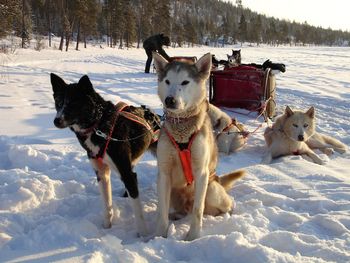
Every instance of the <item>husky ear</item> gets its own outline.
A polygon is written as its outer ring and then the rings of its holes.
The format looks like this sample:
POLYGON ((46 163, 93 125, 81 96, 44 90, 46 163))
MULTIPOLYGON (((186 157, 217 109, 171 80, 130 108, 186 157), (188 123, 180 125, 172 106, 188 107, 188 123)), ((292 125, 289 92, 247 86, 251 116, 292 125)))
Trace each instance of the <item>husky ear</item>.
POLYGON ((59 93, 63 91, 61 90, 67 86, 67 85, 62 78, 51 72, 50 77, 52 88, 54 93, 59 93))
POLYGON ((152 52, 152 54, 154 61, 157 73, 158 73, 158 75, 162 72, 163 72, 166 66, 169 62, 162 56, 156 52, 152 52))
POLYGON ((212 64, 211 53, 206 53, 208 54, 203 55, 195 64, 196 67, 202 78, 208 78, 212 67, 212 64))
POLYGON ((315 116, 315 109, 313 106, 309 108, 306 112, 306 113, 310 118, 314 118, 315 116))
POLYGON ((93 86, 88 76, 86 75, 82 76, 78 83, 78 87, 82 88, 87 91, 93 91, 93 86))
POLYGON ((287 117, 289 117, 293 115, 294 113, 290 107, 288 106, 286 106, 285 113, 287 117))

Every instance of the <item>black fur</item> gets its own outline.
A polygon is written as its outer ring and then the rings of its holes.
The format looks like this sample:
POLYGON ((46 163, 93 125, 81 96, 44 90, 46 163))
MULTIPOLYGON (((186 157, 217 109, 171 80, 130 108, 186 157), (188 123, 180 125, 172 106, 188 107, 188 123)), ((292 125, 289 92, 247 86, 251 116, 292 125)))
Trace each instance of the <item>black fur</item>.
MULTIPOLYGON (((51 74, 51 82, 53 89, 56 108, 57 112, 63 111, 61 115, 55 118, 54 124, 59 128, 64 128, 69 127, 76 135, 81 145, 87 152, 89 158, 96 158, 102 155, 106 140, 95 133, 96 129, 108 135, 113 125, 115 125, 111 137, 122 141, 115 141, 111 140, 107 149, 107 153, 113 161, 119 172, 122 180, 128 192, 132 198, 138 198, 137 175, 133 171, 132 162, 141 156, 145 151, 149 149, 155 152, 156 144, 153 140, 152 133, 148 131, 146 127, 121 115, 118 115, 114 124, 116 114, 115 105, 109 101, 105 101, 94 89, 88 77, 84 76, 80 79, 78 83, 70 84, 66 84, 61 78, 54 74, 51 74), (89 138, 93 145, 99 146, 101 150, 97 155, 93 153, 86 143, 89 138), (88 133, 78 131, 82 129, 92 130, 88 133)), ((155 131, 159 129, 160 117, 145 107, 138 107, 128 106, 125 111, 132 113, 144 119, 155 131)), ((97 175, 97 180, 100 180, 97 175)))

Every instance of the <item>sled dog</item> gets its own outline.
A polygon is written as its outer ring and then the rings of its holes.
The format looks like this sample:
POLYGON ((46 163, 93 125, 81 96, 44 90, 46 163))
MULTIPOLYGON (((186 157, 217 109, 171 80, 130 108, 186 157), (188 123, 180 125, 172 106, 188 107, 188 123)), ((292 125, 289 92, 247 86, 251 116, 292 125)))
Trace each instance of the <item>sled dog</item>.
POLYGON ((156 143, 152 134, 161 128, 159 126, 159 117, 147 108, 129 106, 121 102, 115 105, 109 101, 105 101, 94 89, 89 79, 86 75, 81 78, 78 83, 66 84, 63 79, 54 74, 51 74, 51 81, 57 114, 54 120, 54 125, 58 128, 64 128, 69 127, 75 134, 80 144, 86 151, 91 164, 96 174, 104 206, 104 221, 103 225, 106 229, 111 227, 113 215, 112 198, 110 175, 112 169, 120 175, 121 179, 125 186, 127 195, 131 198, 137 227, 138 235, 147 235, 146 225, 144 221, 138 189, 137 180, 137 176, 133 169, 137 162, 146 150, 151 149, 155 154, 156 143))
POLYGON ((232 187, 234 181, 244 175, 244 170, 236 171, 220 177, 215 175, 218 153, 208 112, 209 104, 206 99, 206 89, 205 82, 209 77, 211 66, 211 53, 206 54, 194 64, 183 63, 176 61, 170 63, 157 53, 153 53, 158 76, 158 94, 163 106, 165 119, 161 128, 157 151, 158 167, 157 191, 158 195, 158 220, 156 235, 166 237, 169 223, 169 210, 171 206, 177 213, 184 214, 191 213, 190 228, 185 240, 192 240, 199 237, 202 224, 203 213, 214 215, 231 211, 233 207, 233 201, 226 191, 232 187))
POLYGON ((231 119, 231 117, 217 107, 209 103, 209 108, 208 113, 215 133, 216 139, 217 144, 219 152, 223 152, 224 153, 229 154, 238 150, 242 148, 246 141, 246 136, 245 138, 246 132, 244 126, 235 119, 231 119))
POLYGON ((339 141, 329 136, 323 135, 315 131, 315 110, 313 106, 305 112, 297 110, 293 111, 289 106, 287 106, 283 115, 279 116, 271 128, 269 127, 265 130, 264 135, 268 150, 262 161, 264 163, 271 163, 272 159, 281 156, 294 154, 299 155, 305 154, 312 159, 312 161, 320 165, 324 163, 322 159, 312 150, 314 149, 318 149, 329 155, 336 151, 343 154, 346 150, 346 146, 339 141))

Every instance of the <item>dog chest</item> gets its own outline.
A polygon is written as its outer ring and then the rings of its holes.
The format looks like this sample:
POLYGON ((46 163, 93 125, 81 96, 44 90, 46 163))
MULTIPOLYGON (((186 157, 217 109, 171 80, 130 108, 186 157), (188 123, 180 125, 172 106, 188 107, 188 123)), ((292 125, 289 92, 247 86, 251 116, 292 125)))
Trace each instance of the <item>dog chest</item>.
POLYGON ((91 140, 91 136, 88 136, 86 140, 85 138, 84 145, 89 153, 90 156, 94 157, 98 156, 98 153, 99 155, 101 149, 99 145, 94 144, 91 140))

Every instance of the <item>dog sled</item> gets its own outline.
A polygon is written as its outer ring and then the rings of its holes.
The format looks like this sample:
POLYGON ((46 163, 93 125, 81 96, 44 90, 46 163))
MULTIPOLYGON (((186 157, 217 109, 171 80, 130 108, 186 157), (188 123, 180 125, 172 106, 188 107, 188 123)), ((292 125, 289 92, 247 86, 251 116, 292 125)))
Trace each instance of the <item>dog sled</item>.
POLYGON ((209 86, 209 101, 217 107, 238 108, 242 108, 253 112, 257 112, 263 115, 266 120, 275 116, 275 107, 276 109, 275 96, 276 86, 275 77, 270 68, 263 69, 250 66, 241 65, 241 66, 234 67, 222 70, 214 70, 211 72, 209 86))

